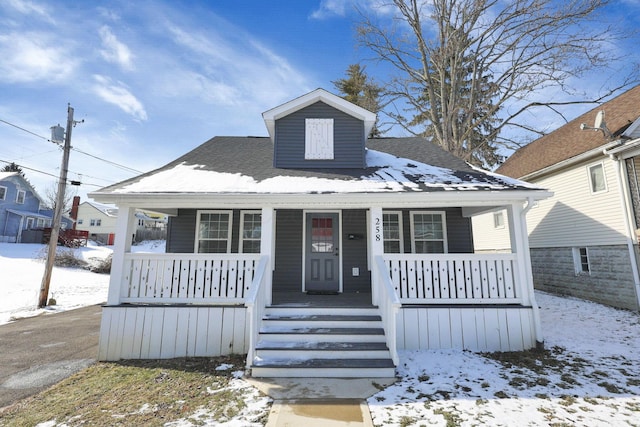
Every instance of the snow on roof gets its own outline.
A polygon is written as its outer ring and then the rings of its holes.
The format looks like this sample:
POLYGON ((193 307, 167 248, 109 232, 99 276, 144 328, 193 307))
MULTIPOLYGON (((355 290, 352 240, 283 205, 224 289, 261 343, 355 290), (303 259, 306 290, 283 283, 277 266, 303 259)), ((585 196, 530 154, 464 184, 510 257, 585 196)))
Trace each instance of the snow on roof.
POLYGON ((0 180, 4 180, 4 179, 8 178, 17 174, 17 172, 0 172, 0 180))
POLYGON ((520 188, 535 189, 541 188, 524 182, 479 170, 461 173, 447 168, 433 166, 378 151, 368 149, 366 155, 367 168, 362 170, 362 175, 358 177, 346 175, 339 179, 316 176, 295 176, 287 174, 287 170, 283 170, 281 175, 259 180, 243 173, 222 172, 207 170, 205 165, 180 163, 143 177, 113 190, 114 193, 160 193, 177 192, 200 193, 304 194, 323 193, 352 193, 449 190, 488 190, 520 188))

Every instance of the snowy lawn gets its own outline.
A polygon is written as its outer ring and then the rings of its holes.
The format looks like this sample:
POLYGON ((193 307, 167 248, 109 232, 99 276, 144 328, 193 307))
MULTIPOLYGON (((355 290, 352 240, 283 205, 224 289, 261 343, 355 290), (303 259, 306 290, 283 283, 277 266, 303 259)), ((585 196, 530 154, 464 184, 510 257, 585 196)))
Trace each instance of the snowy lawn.
POLYGON ((537 293, 547 351, 543 353, 527 352, 482 355, 460 351, 402 352, 399 373, 402 380, 367 400, 376 426, 574 426, 640 426, 640 316, 636 313, 613 309, 594 303, 537 293))
MULTIPOLYGON (((38 297, 45 266, 46 245, 33 244, 0 243, 0 314, 0 325, 17 318, 33 316, 43 313, 51 313, 106 302, 108 292, 109 274, 96 274, 80 268, 54 267, 50 284, 49 297, 56 299, 56 305, 41 309, 37 309, 38 297)), ((112 253, 112 247, 98 246, 90 242, 88 246, 72 250, 78 258, 91 262, 96 259, 103 260, 112 253)), ((164 242, 146 242, 131 249, 135 252, 164 252, 164 242)), ((72 251, 68 248, 58 247, 59 251, 72 251)))

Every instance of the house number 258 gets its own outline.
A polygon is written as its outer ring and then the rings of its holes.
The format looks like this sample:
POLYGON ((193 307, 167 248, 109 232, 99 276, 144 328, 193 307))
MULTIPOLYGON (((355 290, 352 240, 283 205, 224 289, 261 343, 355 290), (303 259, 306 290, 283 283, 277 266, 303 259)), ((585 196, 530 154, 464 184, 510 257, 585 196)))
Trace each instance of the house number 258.
POLYGON ((378 217, 376 217, 374 221, 375 225, 375 241, 381 241, 381 219, 378 217))

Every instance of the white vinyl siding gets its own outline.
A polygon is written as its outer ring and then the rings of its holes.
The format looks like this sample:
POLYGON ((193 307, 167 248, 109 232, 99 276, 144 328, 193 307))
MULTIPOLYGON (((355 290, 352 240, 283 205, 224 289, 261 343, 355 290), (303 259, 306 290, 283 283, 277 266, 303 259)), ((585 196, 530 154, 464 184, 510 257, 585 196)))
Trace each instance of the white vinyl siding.
POLYGON ((333 119, 305 119, 305 159, 310 160, 330 160, 334 158, 334 126, 333 119))
POLYGON ((554 193, 553 197, 539 201, 539 206, 529 211, 527 218, 530 246, 534 248, 551 247, 572 247, 626 244, 626 232, 615 168, 612 160, 606 159, 602 162, 605 178, 608 183, 608 191, 592 194, 586 167, 594 162, 576 165, 562 173, 558 173, 542 179, 529 181, 554 193))
POLYGON ((476 215, 471 218, 473 234, 474 252, 511 252, 511 246, 510 233, 506 209, 501 211, 476 215), (502 214, 503 226, 496 229, 495 216, 498 213, 502 214))

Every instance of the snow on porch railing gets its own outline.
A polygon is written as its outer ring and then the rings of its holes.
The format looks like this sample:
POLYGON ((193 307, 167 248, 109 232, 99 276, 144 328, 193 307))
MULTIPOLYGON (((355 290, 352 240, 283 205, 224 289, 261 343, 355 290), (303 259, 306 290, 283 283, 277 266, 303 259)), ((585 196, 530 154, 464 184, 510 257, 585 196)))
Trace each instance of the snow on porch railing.
POLYGON ((385 254, 384 258, 395 290, 402 303, 435 304, 522 303, 522 291, 518 284, 517 259, 516 254, 385 254))
POLYGON ((185 254, 125 253, 120 303, 157 303, 161 304, 180 303, 195 303, 238 304, 243 302, 250 288, 260 255, 234 254, 185 254))

